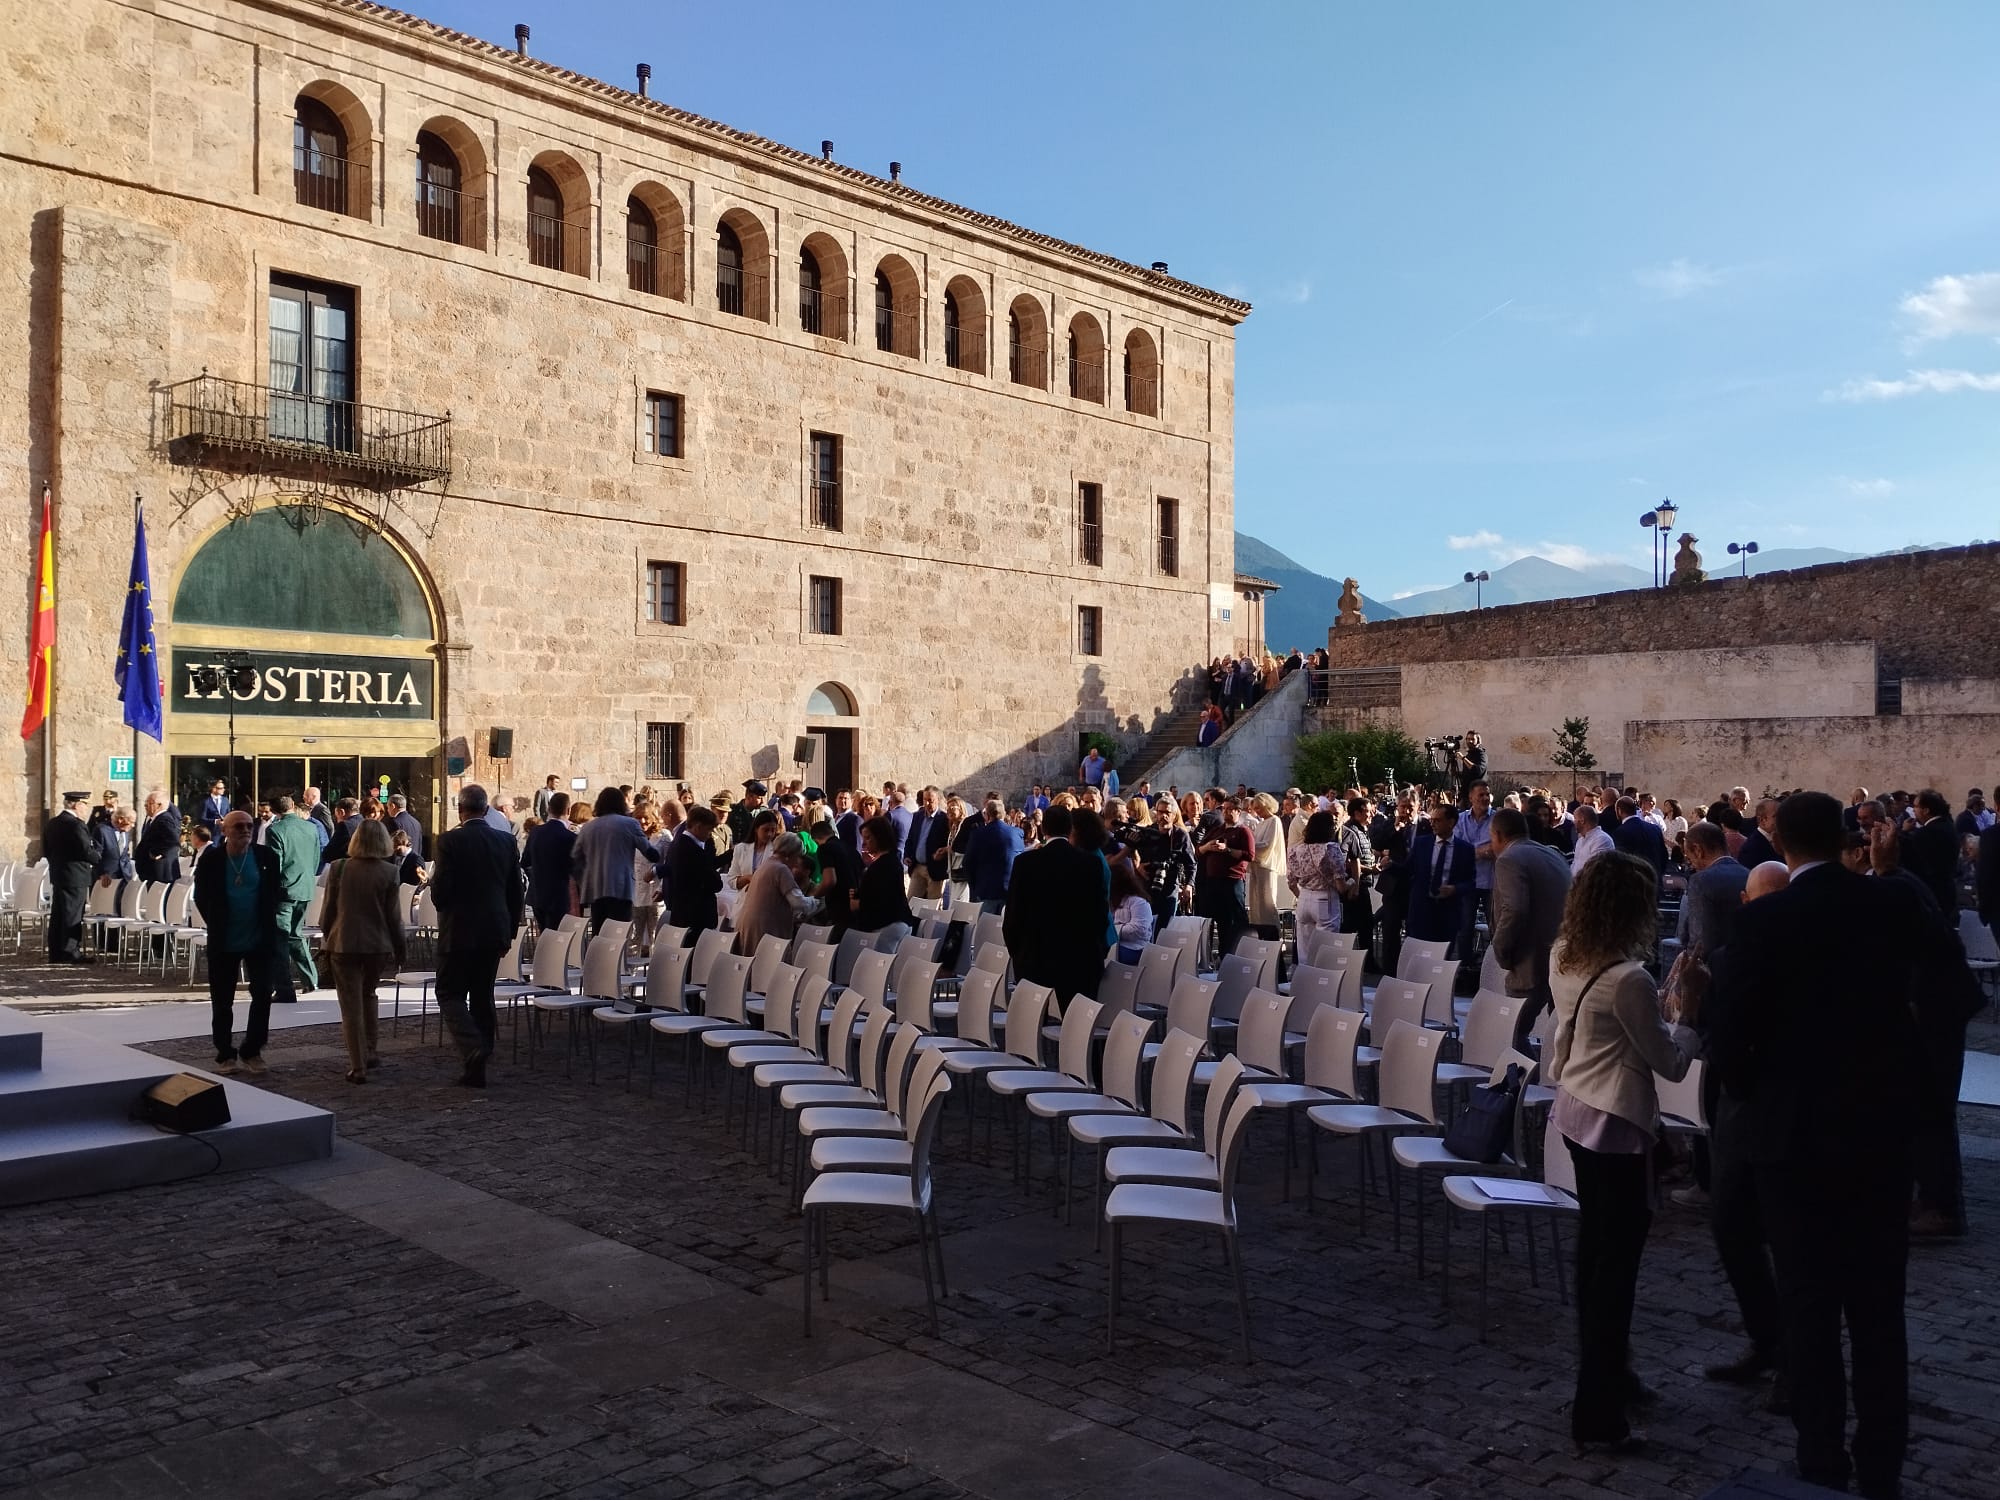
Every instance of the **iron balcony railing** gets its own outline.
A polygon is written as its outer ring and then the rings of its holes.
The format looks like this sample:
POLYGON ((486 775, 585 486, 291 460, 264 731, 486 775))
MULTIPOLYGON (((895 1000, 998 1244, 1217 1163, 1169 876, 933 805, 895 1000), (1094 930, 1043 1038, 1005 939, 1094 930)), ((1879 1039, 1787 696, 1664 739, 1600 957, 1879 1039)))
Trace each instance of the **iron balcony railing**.
POLYGON ((1101 566, 1103 558, 1103 529, 1099 520, 1085 519, 1079 523, 1079 550, 1081 562, 1091 566, 1101 566))
POLYGON ((684 300, 683 256, 678 249, 670 246, 664 247, 647 241, 627 239, 627 263, 628 285, 631 290, 676 300, 684 300))
POLYGON ((1158 399, 1159 385, 1156 377, 1127 373, 1125 377, 1124 405, 1128 412, 1152 416, 1158 416, 1158 399))
POLYGON ((1046 387, 1047 353, 1045 346, 1032 343, 1009 344, 1009 378, 1011 382, 1040 389, 1046 387))
POLYGON ((841 484, 836 480, 816 480, 810 481, 810 525, 835 531, 842 530, 842 503, 841 484))
POLYGON ((295 201, 302 205, 359 217, 365 215, 365 207, 359 214, 353 200, 354 189, 367 183, 370 163, 366 158, 343 158, 312 149, 294 147, 294 173, 295 201))
POLYGON ((760 321, 767 321, 766 306, 767 278, 761 274, 719 261, 717 268, 716 291, 716 307, 722 313, 748 317, 760 321))
POLYGON ((155 388, 155 430, 173 462, 246 472, 270 473, 384 490, 448 480, 451 474, 450 418, 280 391, 247 382, 225 380, 206 374, 155 388))
POLYGON ((1102 361, 1079 357, 1068 360, 1069 380, 1069 390, 1072 397, 1101 404, 1104 400, 1105 384, 1105 368, 1102 361))
POLYGON ((1177 537, 1171 534, 1162 534, 1158 539, 1158 566, 1161 574, 1170 577, 1179 577, 1177 537))
POLYGON ((950 368, 984 374, 985 365, 984 330, 978 322, 948 322, 944 330, 946 363, 950 368))
POLYGON ((529 211, 526 216, 529 259, 534 266, 588 277, 590 269, 590 241, 588 225, 570 223, 561 218, 529 211))
POLYGON ((835 291, 801 285, 799 292, 799 313, 801 330, 810 334, 842 340, 847 337, 845 296, 835 291))
POLYGON ((420 180, 416 187, 415 209, 419 233, 425 237, 475 249, 484 243, 485 206, 483 198, 465 191, 420 180))
POLYGON ((875 314, 875 344, 877 350, 916 358, 920 352, 920 320, 917 312, 878 305, 875 314))

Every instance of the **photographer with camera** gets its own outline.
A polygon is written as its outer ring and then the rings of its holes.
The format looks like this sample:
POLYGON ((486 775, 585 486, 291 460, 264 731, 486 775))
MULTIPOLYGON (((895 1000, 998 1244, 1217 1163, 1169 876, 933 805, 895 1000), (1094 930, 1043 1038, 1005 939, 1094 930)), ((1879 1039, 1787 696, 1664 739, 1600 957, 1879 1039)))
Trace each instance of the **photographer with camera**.
POLYGON ((1455 765, 1461 803, 1469 802, 1473 784, 1485 779, 1487 774, 1487 757, 1478 731, 1469 728, 1462 737, 1456 737, 1456 743, 1449 742, 1455 765))

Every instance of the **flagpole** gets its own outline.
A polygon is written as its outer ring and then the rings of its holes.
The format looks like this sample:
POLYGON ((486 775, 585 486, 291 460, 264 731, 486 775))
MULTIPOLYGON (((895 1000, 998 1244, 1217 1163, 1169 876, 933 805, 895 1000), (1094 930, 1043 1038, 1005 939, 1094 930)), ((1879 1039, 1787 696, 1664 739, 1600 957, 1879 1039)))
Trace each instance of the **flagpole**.
MULTIPOLYGON (((140 789, 140 732, 136 724, 132 730, 132 804, 135 827, 143 812, 140 789)), ((134 509, 135 533, 141 523, 143 502, 141 496, 136 490, 133 497, 134 509)))
MULTIPOLYGON (((52 745, 56 698, 55 681, 55 652, 51 649, 46 688, 46 711, 43 725, 42 766, 44 802, 44 826, 52 819, 59 804, 54 790, 52 745)), ((56 537, 51 485, 45 477, 42 497, 50 534, 50 556, 53 561, 56 551, 56 537)), ((51 632, 53 637, 58 619, 53 598, 51 604, 51 632)))

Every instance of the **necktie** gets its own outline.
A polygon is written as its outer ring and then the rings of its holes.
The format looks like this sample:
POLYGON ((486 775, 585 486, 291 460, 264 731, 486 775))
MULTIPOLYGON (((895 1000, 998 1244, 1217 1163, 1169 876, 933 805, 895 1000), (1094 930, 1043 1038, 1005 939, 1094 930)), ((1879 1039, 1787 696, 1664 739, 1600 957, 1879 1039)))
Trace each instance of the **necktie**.
POLYGON ((1442 875, 1445 863, 1445 857, 1449 849, 1449 842, 1439 839, 1436 844, 1431 891, 1433 895, 1439 894, 1443 882, 1442 875))

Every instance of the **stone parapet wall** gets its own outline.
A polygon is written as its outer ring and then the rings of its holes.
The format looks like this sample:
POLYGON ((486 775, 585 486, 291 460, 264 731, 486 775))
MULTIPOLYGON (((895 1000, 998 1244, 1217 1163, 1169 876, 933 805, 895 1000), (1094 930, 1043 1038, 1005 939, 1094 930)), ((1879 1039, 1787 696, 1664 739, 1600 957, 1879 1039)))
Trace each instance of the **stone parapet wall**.
POLYGON ((1624 781, 1688 803, 1707 800, 1740 783, 1756 794, 1799 787, 1829 791, 1843 798, 1856 785, 1879 791, 1936 787, 1958 807, 1969 786, 1992 787, 2000 776, 2000 713, 1955 714, 1639 721, 1624 725, 1621 755, 1624 781))

